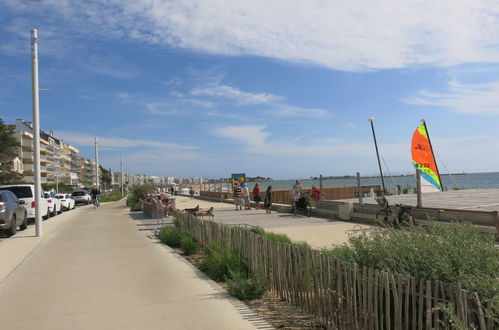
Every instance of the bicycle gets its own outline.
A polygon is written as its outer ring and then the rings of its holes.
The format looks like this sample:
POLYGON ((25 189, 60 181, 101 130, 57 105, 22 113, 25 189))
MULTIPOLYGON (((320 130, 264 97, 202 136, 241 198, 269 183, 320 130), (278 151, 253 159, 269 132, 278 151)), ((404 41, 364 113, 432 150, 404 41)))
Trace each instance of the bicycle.
POLYGON ((94 209, 100 206, 100 204, 98 198, 92 198, 92 203, 94 207, 94 209))
POLYGON ((303 211, 306 216, 309 217, 311 216, 312 209, 311 205, 307 196, 306 196, 301 195, 293 204, 293 214, 296 216, 298 213, 298 211, 303 211))
POLYGON ((412 207, 409 205, 399 204, 395 204, 398 210, 396 215, 393 211, 388 202, 386 196, 381 197, 376 197, 375 200, 383 209, 376 213, 376 222, 384 227, 390 226, 398 228, 400 225, 405 226, 410 226, 416 224, 414 218, 412 214, 412 207))

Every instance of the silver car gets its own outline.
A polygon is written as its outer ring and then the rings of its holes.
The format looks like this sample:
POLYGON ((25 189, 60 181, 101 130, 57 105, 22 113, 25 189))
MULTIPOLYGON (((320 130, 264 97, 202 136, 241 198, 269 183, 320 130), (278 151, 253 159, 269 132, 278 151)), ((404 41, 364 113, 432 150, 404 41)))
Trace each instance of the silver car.
POLYGON ((27 221, 27 213, 26 208, 22 205, 25 203, 23 200, 19 200, 11 191, 7 190, 0 190, 0 230, 4 231, 8 237, 15 235, 17 231, 17 227, 19 226, 20 230, 25 230, 28 224, 27 221))

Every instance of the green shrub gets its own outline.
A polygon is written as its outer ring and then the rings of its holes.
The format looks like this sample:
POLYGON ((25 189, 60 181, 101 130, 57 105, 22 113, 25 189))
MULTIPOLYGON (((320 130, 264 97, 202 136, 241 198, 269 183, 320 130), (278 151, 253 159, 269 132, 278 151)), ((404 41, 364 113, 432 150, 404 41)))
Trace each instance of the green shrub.
POLYGON ((211 278, 216 281, 223 281, 231 278, 231 272, 236 273, 247 273, 247 267, 243 258, 235 251, 217 242, 213 242, 206 247, 206 257, 200 265, 200 270, 207 274, 211 278))
POLYGON ((141 200, 145 194, 149 193, 154 192, 156 188, 155 187, 154 185, 146 184, 136 184, 134 185, 133 185, 128 195, 127 200, 128 205, 130 205, 131 209, 131 211, 134 211, 133 206, 137 211, 137 205, 140 205, 141 200))
POLYGON ((181 239, 186 235, 184 230, 177 227, 172 226, 168 226, 162 228, 159 234, 159 238, 161 242, 175 248, 180 248, 181 246, 181 239))
POLYGON ((499 282, 497 278, 499 271, 499 250, 495 245, 495 236, 481 233, 477 227, 467 223, 439 224, 431 221, 428 227, 412 226, 404 230, 389 229, 379 230, 369 233, 362 233, 350 236, 346 244, 324 252, 335 256, 345 261, 390 272, 406 274, 422 279, 438 280, 450 283, 461 283, 463 287, 471 291, 475 291, 482 297, 486 299, 497 299, 499 292, 499 282))
POLYGON ((182 236, 180 240, 180 246, 183 250, 185 255, 191 255, 197 253, 198 249, 198 243, 195 237, 189 232, 185 232, 182 236))
POLYGON ((238 299, 243 300, 250 300, 260 298, 265 291, 266 286, 264 276, 260 275, 248 278, 246 273, 241 273, 231 272, 231 278, 227 280, 228 289, 228 293, 238 299))
POLYGON ((261 227, 257 226, 258 227, 254 227, 250 228, 250 231, 259 235, 263 235, 265 234, 265 230, 261 227))

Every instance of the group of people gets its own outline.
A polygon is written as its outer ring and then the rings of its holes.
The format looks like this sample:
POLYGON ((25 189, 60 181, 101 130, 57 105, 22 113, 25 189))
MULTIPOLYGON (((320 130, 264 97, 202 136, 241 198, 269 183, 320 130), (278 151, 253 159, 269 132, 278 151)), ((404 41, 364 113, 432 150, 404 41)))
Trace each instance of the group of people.
MULTIPOLYGON (((248 187, 247 183, 241 184, 235 184, 233 188, 233 196, 236 210, 242 210, 243 205, 246 211, 251 209, 250 204, 251 200, 251 196, 248 187)), ((255 207, 256 211, 261 209, 260 205, 262 201, 262 194, 260 184, 256 183, 252 191, 254 197, 255 207)), ((265 196, 264 205, 267 213, 271 213, 272 203, 272 185, 268 185, 265 196)))
MULTIPOLYGON (((295 183, 290 191, 291 199, 293 204, 301 197, 302 197, 303 192, 303 188, 300 181, 296 179, 295 183)), ((313 200, 317 202, 318 201, 324 198, 324 193, 318 188, 314 186, 312 186, 311 192, 311 196, 313 200)))
MULTIPOLYGON (((240 184, 235 184, 233 188, 233 194, 236 210, 242 210, 243 206, 247 210, 251 209, 250 205, 251 201, 251 195, 247 183, 242 183, 240 184)), ((297 179, 290 192, 291 199, 293 204, 301 198, 303 194, 303 188, 300 181, 297 179)), ((252 191, 253 199, 255 203, 255 209, 260 211, 262 200, 262 192, 259 183, 256 183, 252 191)), ((263 205, 266 210, 266 213, 271 213, 272 203, 272 185, 268 185, 263 202, 263 205)), ((313 186, 311 190, 311 196, 314 201, 319 201, 324 197, 324 193, 317 187, 313 186)))

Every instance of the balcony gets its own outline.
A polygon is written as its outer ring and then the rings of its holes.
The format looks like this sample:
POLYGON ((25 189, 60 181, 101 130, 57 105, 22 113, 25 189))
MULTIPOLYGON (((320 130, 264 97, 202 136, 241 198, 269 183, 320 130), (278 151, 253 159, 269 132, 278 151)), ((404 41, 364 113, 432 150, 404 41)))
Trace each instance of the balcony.
POLYGON ((23 169, 24 173, 29 172, 33 172, 34 170, 34 164, 23 164, 23 169))
POLYGON ((33 162, 33 152, 28 152, 24 151, 23 150, 22 155, 23 162, 28 161, 33 162))
POLYGON ((31 149, 33 148, 33 144, 31 140, 25 140, 23 139, 21 144, 24 150, 25 149, 31 149))
POLYGON ((53 157, 54 153, 53 148, 49 146, 47 146, 43 144, 41 144, 40 147, 40 153, 48 155, 52 155, 53 157))
POLYGON ((49 157, 45 155, 41 155, 40 157, 40 161, 43 163, 47 164, 48 163, 53 164, 53 158, 51 157, 49 157))

